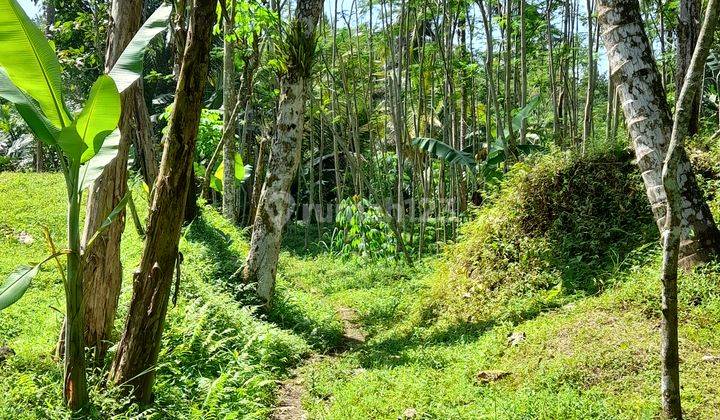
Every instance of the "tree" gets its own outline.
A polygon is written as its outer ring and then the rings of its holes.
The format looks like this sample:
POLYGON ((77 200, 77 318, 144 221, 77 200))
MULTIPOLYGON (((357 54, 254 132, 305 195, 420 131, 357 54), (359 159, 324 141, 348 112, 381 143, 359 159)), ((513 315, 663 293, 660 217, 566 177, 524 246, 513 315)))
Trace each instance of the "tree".
MULTIPOLYGON (((95 347, 96 359, 101 361, 107 349, 116 311, 122 280, 122 269, 120 261, 120 250, 122 233, 125 227, 124 212, 120 213, 116 222, 97 238, 95 246, 86 252, 86 262, 83 266, 83 286, 85 298, 86 346, 95 347)), ((130 147, 133 143, 147 144, 152 136, 148 112, 143 95, 142 81, 138 80, 123 93, 121 117, 119 127, 121 137, 117 156, 105 169, 89 190, 84 234, 81 245, 85 248, 93 233, 99 229, 107 216, 121 201, 127 193, 128 157, 130 147)), ((106 71, 110 70, 142 24, 143 0, 132 0, 124 1, 114 0, 112 6, 105 65, 106 71)), ((143 35, 153 36, 165 28, 170 8, 162 8, 149 21, 143 35)))
MULTIPOLYGON (((662 182, 662 164, 671 137, 672 120, 662 83, 643 24, 637 0, 598 0, 598 13, 602 36, 608 56, 610 71, 622 105, 628 129, 653 213, 659 229, 664 229, 667 201, 662 182)), ((693 170, 684 151, 680 150, 678 160, 678 176, 681 181, 679 186, 682 202, 680 265, 690 266, 717 253, 720 248, 720 234, 707 204, 697 184, 693 170)))
POLYGON ((592 0, 586 0, 587 14, 588 24, 587 22, 588 32, 588 64, 587 75, 588 81, 586 93, 584 113, 583 124, 582 152, 585 153, 588 141, 591 140, 593 128, 593 103, 596 80, 596 67, 594 55, 593 21, 594 3, 592 0))
POLYGON ((294 20, 287 32, 285 49, 286 69, 280 80, 280 95, 276 127, 277 132, 272 140, 268 165, 268 175, 265 180, 258 204, 257 213, 254 221, 250 249, 243 271, 243 278, 248 283, 257 283, 257 294, 269 305, 274 292, 275 277, 279 255, 281 234, 289 211, 290 201, 289 191, 298 169, 300 162, 305 110, 305 97, 310 81, 311 70, 315 54, 316 36, 315 30, 322 11, 323 0, 298 0, 294 20))
MULTIPOLYGON (((203 94, 207 77, 212 30, 215 21, 217 1, 213 0, 194 0, 178 79, 173 108, 165 141, 159 175, 155 183, 153 198, 143 253, 139 267, 134 276, 133 293, 125 326, 109 376, 114 383, 132 386, 135 399, 141 403, 147 403, 151 400, 156 364, 160 347, 164 321, 168 306, 174 270, 178 254, 178 246, 189 187, 196 139, 202 106, 203 94)), ((179 15, 185 10, 178 10, 179 15)))
MULTIPOLYGON (((677 100, 689 69, 698 38, 700 28, 701 0, 680 0, 678 13, 677 36, 676 65, 675 82, 676 96, 677 100)), ((702 92, 699 88, 693 97, 692 106, 689 111, 688 126, 688 134, 692 136, 698 133, 700 112, 700 104, 702 92)))
POLYGON ((676 106, 670 144, 664 162, 662 175, 664 189, 667 196, 667 213, 663 232, 662 307, 662 336, 661 357, 662 365, 661 388, 663 413, 666 418, 682 419, 680 392, 679 363, 677 289, 678 259, 681 236, 683 201, 680 189, 679 166, 682 156, 682 149, 685 139, 690 136, 693 128, 690 120, 694 118, 696 95, 702 85, 705 62, 712 44, 719 12, 720 0, 710 0, 707 6, 704 22, 681 88, 676 106))
MULTIPOLYGON (((232 0, 228 11, 228 16, 223 19, 224 44, 223 71, 223 137, 221 141, 223 145, 223 163, 224 169, 223 173, 222 206, 223 215, 230 221, 235 222, 237 217, 238 200, 235 179, 235 156, 237 149, 236 143, 237 121, 237 114, 235 110, 237 99, 237 88, 236 84, 237 74, 235 66, 236 39, 235 28, 236 1, 232 0)), ((208 173, 213 169, 209 166, 208 173)))
POLYGON ((0 96, 14 104, 34 135, 58 154, 65 179, 68 198, 67 223, 68 248, 57 250, 48 231, 47 236, 53 254, 33 267, 24 266, 14 271, 0 289, 0 310, 14 303, 22 297, 42 264, 54 259, 60 268, 65 288, 66 320, 64 327, 65 344, 64 359, 64 401, 73 410, 79 410, 87 404, 88 398, 85 364, 84 330, 85 326, 82 266, 87 263, 85 252, 91 251, 97 239, 123 209, 126 199, 121 201, 105 218, 99 228, 93 232, 85 247, 81 247, 80 212, 83 192, 100 174, 104 168, 117 154, 119 135, 116 129, 121 113, 121 93, 139 77, 142 70, 142 53, 149 39, 144 39, 124 51, 108 75, 101 75, 93 84, 82 111, 76 115, 71 114, 65 101, 58 58, 53 48, 15 0, 1 0, 0 5, 0 25, 3 29, 4 41, 0 53, 0 96), (61 268, 59 257, 65 255, 67 259, 65 273, 61 268))

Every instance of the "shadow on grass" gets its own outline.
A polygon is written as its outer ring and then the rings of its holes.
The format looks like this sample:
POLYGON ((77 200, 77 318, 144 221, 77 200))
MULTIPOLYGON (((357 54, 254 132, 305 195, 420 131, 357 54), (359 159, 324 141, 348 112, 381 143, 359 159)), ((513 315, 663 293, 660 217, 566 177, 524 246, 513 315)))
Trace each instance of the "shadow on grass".
MULTIPOLYGON (((512 328, 559 308, 566 304, 589 295, 579 288, 566 291, 565 299, 542 301, 528 299, 520 309, 497 316, 490 314, 475 322, 459 322, 443 327, 432 328, 434 319, 428 319, 418 328, 403 331, 384 339, 368 343, 357 355, 363 368, 395 367, 418 363, 418 355, 412 355, 410 351, 428 346, 449 346, 477 341, 481 336, 498 327, 512 328)), ((617 274, 648 263, 655 257, 653 242, 623 255, 622 261, 611 262, 606 259, 601 268, 592 269, 586 264, 577 264, 564 270, 561 280, 564 285, 576 285, 579 272, 591 278, 607 278, 609 283, 597 282, 592 294, 602 293, 611 285, 618 281, 623 281, 627 276, 617 274)), ((442 366, 442 360, 433 360, 426 363, 438 368, 442 366)), ((400 326, 404 320, 396 318, 396 323, 386 326, 390 329, 400 326)))
POLYGON ((311 347, 322 353, 329 353, 342 345, 343 333, 343 326, 331 305, 309 294, 297 291, 281 290, 276 293, 270 310, 266 312, 268 320, 283 328, 291 330, 303 337, 311 347), (329 308, 331 310, 323 310, 329 308))
MULTIPOLYGON (((260 309, 256 312, 258 317, 263 318, 281 328, 293 331, 302 337, 316 350, 326 352, 342 344, 342 324, 336 317, 334 310, 323 312, 316 297, 303 292, 286 289, 278 289, 269 311, 260 309)), ((256 297, 254 284, 245 284, 239 274, 245 256, 233 250, 231 237, 203 217, 198 217, 193 222, 185 236, 188 241, 202 243, 210 254, 207 258, 214 262, 209 276, 212 283, 227 290, 241 305, 259 308, 261 303, 256 297)))
POLYGON ((186 235, 186 239, 191 242, 196 242, 203 243, 210 253, 208 258, 213 261, 212 270, 210 274, 211 279, 211 283, 225 288, 238 300, 243 301, 242 296, 244 288, 239 278, 233 277, 233 274, 237 272, 242 262, 242 255, 233 250, 231 246, 233 241, 231 237, 216 227, 210 224, 205 217, 197 217, 190 226, 186 235))
MULTIPOLYGON (((417 356, 409 356, 409 351, 428 346, 451 346, 476 341, 483 335, 497 327, 510 325, 515 326, 533 319, 542 314, 557 308, 558 304, 549 303, 548 305, 540 307, 534 306, 515 314, 511 318, 495 319, 489 318, 476 322, 459 323, 448 327, 431 331, 425 334, 416 330, 404 332, 364 346, 358 357, 362 368, 389 368, 418 363, 417 356)), ((441 368, 443 364, 441 360, 428 360, 427 362, 437 368, 441 368)))

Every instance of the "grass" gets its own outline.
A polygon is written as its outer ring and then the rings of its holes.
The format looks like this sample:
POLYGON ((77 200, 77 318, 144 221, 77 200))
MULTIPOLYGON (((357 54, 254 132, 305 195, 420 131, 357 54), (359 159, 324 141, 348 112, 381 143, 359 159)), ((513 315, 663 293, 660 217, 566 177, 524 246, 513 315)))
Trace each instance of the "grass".
MULTIPOLYGON (((495 326, 485 331, 467 331, 439 339, 432 334, 432 328, 415 324, 411 315, 418 295, 429 286, 421 274, 394 280, 399 287, 388 290, 386 286, 323 281, 326 268, 302 266, 296 268, 299 287, 314 291, 334 305, 355 307, 360 310, 362 324, 371 337, 363 347, 336 357, 323 358, 300 369, 307 391, 304 403, 312 418, 335 419, 396 419, 412 408, 418 418, 571 419, 600 418, 614 419, 655 418, 659 412, 658 380, 659 376, 659 260, 656 250, 645 250, 649 254, 640 265, 631 265, 614 274, 613 285, 602 294, 578 299, 561 307, 544 311, 524 321, 495 326), (508 372, 507 377, 486 384, 478 377, 483 372, 508 372), (508 344, 508 333, 523 332, 526 338, 516 346, 508 344)), ((689 418, 714 418, 720 414, 720 386, 715 379, 720 375, 720 364, 701 360, 703 356, 720 354, 720 336, 716 333, 720 315, 720 271, 712 268, 683 278, 681 286, 681 347, 684 408, 689 418)))
MULTIPOLYGON (((85 415, 92 418, 266 418, 274 404, 277 382, 311 350, 307 342, 296 334, 259 319, 252 308, 241 304, 230 291, 234 286, 228 280, 246 249, 246 243, 240 231, 232 227, 212 209, 206 209, 202 218, 186 229, 180 248, 184 255, 183 276, 177 305, 169 310, 159 363, 154 405, 141 409, 118 397, 117 390, 102 388, 103 374, 113 350, 105 364, 90 374, 93 405, 85 415)), ((61 395, 62 365, 52 354, 62 322, 64 304, 61 280, 54 266, 47 263, 21 301, 0 313, 0 344, 6 343, 16 354, 0 365, 0 419, 65 418, 70 414, 63 408, 61 395)), ((41 260, 47 252, 42 232, 46 225, 59 245, 64 242, 65 203, 62 177, 55 174, 22 174, 0 173, 0 195, 13 198, 0 201, 0 276, 4 277, 19 264, 41 260), (18 238, 23 231, 35 238, 31 244, 21 243, 18 238)), ((124 286, 115 331, 121 330, 130 296, 131 274, 140 257, 143 244, 130 224, 123 237, 122 258, 124 269, 124 286)))
MULTIPOLYGON (((575 221, 571 205, 557 213, 554 202, 566 206, 571 197, 589 197, 586 188, 557 177, 558 172, 576 175, 576 164, 557 156, 539 165, 547 174, 528 171, 511 182, 527 182, 528 173, 537 187, 510 188, 464 229, 464 236, 441 257, 427 257, 412 268, 398 262, 339 257, 312 243, 305 244, 303 228, 292 225, 285 240, 278 273, 277 297, 269 314, 254 310, 247 288, 233 276, 247 250, 246 236, 209 207, 185 232, 181 244, 184 260, 178 304, 169 311, 158 371, 155 404, 142 410, 100 386, 104 366, 91 374, 93 405, 89 418, 267 418, 276 403, 278 384, 295 369, 304 387, 303 406, 312 419, 394 419, 406 417, 448 419, 653 419, 659 415, 659 249, 646 235, 652 222, 643 219, 630 226, 617 218, 600 227, 611 236, 598 238, 592 222, 623 200, 604 200, 600 207, 588 200, 582 201, 583 214, 595 215, 567 232, 567 221, 575 221), (548 214, 561 214, 564 221, 542 229, 552 236, 520 230, 523 189, 544 189, 550 184, 561 187, 535 204, 548 214), (343 322, 337 313, 340 308, 352 308, 367 338, 364 345, 343 347, 343 322), (492 275, 493 287, 482 284, 484 277, 457 268, 479 255, 491 262, 470 266, 492 275), (514 345, 507 340, 512 333, 525 337, 514 345), (565 256, 578 252, 588 257, 580 260, 565 256), (617 225, 629 234, 619 239, 617 225), (489 241, 502 246, 488 249, 489 241)), ((62 319, 61 283, 55 271, 47 265, 22 301, 0 314, 0 342, 5 342, 18 353, 0 365, 0 418, 66 418, 60 395, 61 366, 51 355, 62 319)), ((703 360, 706 355, 720 356, 720 265, 710 265, 681 278, 680 308, 683 403, 688 418, 709 419, 720 417, 720 363, 703 360)), ((46 253, 41 226, 46 224, 58 242, 62 242, 64 217, 61 180, 57 175, 0 174, 0 193, 13 199, 0 202, 0 276, 20 263, 39 259, 46 253), (18 239, 21 232, 28 232, 36 241, 25 245, 18 239)), ((121 330, 129 295, 130 273, 140 257, 142 242, 130 226, 125 232, 122 256, 126 280, 115 330, 121 330)), ((605 173, 599 179, 617 179, 598 186, 597 197, 636 179, 605 173)), ((634 205, 621 209, 635 215, 634 205)))
MULTIPOLYGON (((458 418, 529 419, 616 419, 656 418, 659 413, 659 252, 654 242, 655 232, 637 175, 624 154, 602 154, 580 159, 555 153, 532 166, 517 166, 500 193, 465 226, 459 243, 449 246, 444 258, 426 259, 415 269, 349 260, 340 265, 332 256, 288 263, 284 288, 311 294, 333 306, 356 308, 369 339, 365 345, 334 357, 324 357, 299 369, 307 391, 303 402, 311 418, 334 419, 458 418), (526 337, 514 346, 507 337, 514 333, 526 337)), ((720 321, 720 268, 712 266, 682 278, 680 300, 682 372, 684 407, 689 418, 716 418, 720 413, 719 364, 702 360, 705 355, 720 355, 717 326, 720 321)))

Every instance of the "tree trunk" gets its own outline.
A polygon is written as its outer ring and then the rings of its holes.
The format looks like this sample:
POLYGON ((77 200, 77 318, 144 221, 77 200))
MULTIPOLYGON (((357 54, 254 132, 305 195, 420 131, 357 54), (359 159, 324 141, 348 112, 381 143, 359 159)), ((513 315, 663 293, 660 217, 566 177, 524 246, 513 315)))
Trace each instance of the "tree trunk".
POLYGON ((149 186, 153 185, 158 175, 158 167, 150 117, 144 96, 143 82, 141 78, 127 91, 126 96, 128 102, 133 103, 133 111, 135 114, 132 119, 133 127, 129 132, 131 136, 131 143, 135 149, 135 160, 139 162, 141 174, 145 183, 149 186), (133 91, 132 96, 129 92, 133 91))
POLYGON ((596 80, 596 68, 594 54, 593 21, 592 17, 593 11, 593 4, 592 0, 586 0, 588 24, 588 58, 587 75, 588 81, 585 101, 583 125, 582 152, 584 155, 588 141, 592 138, 593 111, 593 103, 596 80))
MULTIPOLYGON (((497 138, 505 142, 506 140, 504 135, 503 120, 495 88, 495 83, 493 79, 493 58, 492 19, 492 15, 488 16, 492 10, 488 5, 486 10, 486 6, 482 1, 478 1, 478 6, 481 13, 487 44, 487 49, 485 63, 485 67, 487 80, 488 100, 492 102, 495 113, 497 138)), ((489 156, 491 144, 489 140, 486 145, 487 152, 489 156)), ((489 115, 491 114, 490 107, 488 107, 485 112, 489 115)), ((490 133, 491 130, 489 124, 486 128, 486 132, 490 133)))
MULTIPOLYGON (((670 113, 661 80, 643 24, 637 0, 599 0, 599 17, 611 74, 619 94, 618 104, 622 104, 625 117, 652 210, 659 228, 665 225, 666 195, 663 188, 661 174, 663 158, 667 150, 672 128, 670 113)), ((688 268, 697 262, 706 260, 720 249, 720 236, 712 215, 697 184, 693 170, 685 153, 681 149, 678 170, 683 204, 680 253, 681 265, 688 268)))
POLYGON ((671 140, 663 169, 663 186, 667 196, 667 214, 663 234, 663 243, 664 249, 662 279, 663 286, 662 297, 662 339, 661 354, 662 366, 661 387, 663 414, 667 419, 682 419, 681 401, 680 397, 677 292, 678 259, 681 235, 681 220, 683 209, 683 199, 680 188, 679 169, 683 143, 690 132, 689 120, 694 118, 694 104, 697 92, 701 89, 705 62, 712 43, 717 22, 719 0, 709 0, 704 23, 700 32, 697 46, 691 58, 679 95, 675 112, 671 140))
MULTIPOLYGON (((700 28, 701 8, 701 0, 680 0, 678 13, 677 36, 676 65, 675 81, 676 93, 676 98, 679 94, 689 67, 698 37, 700 28)), ((692 136, 698 133, 699 125, 699 115, 701 95, 702 93, 699 88, 694 95, 688 123, 688 135, 692 136)))
MULTIPOLYGON (((252 52, 244 61, 243 81, 240 87, 239 92, 240 97, 244 98, 244 106, 243 127, 241 137, 241 149, 246 161, 250 159, 254 151, 254 134, 252 129, 250 128, 253 115, 253 105, 252 100, 254 92, 254 78, 260 59, 260 54, 259 43, 260 37, 258 33, 253 37, 252 52)), ((246 204, 241 208, 245 211, 246 205, 249 212, 247 219, 247 225, 251 227, 253 218, 252 209, 252 201, 255 195, 255 180, 257 175, 254 170, 251 177, 253 182, 246 182, 244 186, 246 200, 246 204)), ((259 164, 256 160, 255 165, 255 170, 259 169, 259 164)), ((262 185, 258 183, 258 188, 262 185)))
MULTIPOLYGON (((520 60, 521 66, 520 73, 521 79, 520 108, 526 107, 527 99, 527 64, 526 51, 527 49, 525 27, 526 23, 525 14, 525 0, 519 0, 520 6, 520 60)), ((527 124, 526 119, 523 119, 521 123, 519 144, 526 144, 526 136, 527 124)))
POLYGON ((658 0, 657 8, 657 12, 659 23, 659 33, 661 65, 661 78, 663 87, 667 90, 667 85, 666 52, 665 42, 666 38, 665 23, 664 7, 663 0, 658 0))
POLYGON ((266 155, 266 151, 268 140, 264 137, 259 141, 256 163, 254 170, 253 183, 249 212, 248 225, 253 227, 257 211, 257 206, 259 201, 265 174, 266 155))
POLYGON ((506 125, 508 129, 506 157, 505 164, 507 169, 507 161, 514 161, 516 157, 515 137, 512 122, 512 115, 513 103, 512 98, 511 87, 512 39, 512 4, 511 0, 505 0, 504 4, 505 30, 505 82, 504 90, 505 110, 506 125))
MULTIPOLYGON (((223 165, 224 169, 222 183, 222 209, 224 217, 234 223, 237 217, 238 203, 235 176, 235 155, 237 151, 236 143, 237 115, 232 113, 237 101, 236 74, 234 56, 236 39, 232 35, 234 31, 234 11, 231 11, 229 19, 224 19, 224 47, 223 70, 223 140, 223 165)), ((234 5, 229 8, 234 10, 234 5)))
POLYGON ((183 218, 185 204, 188 192, 204 89, 207 77, 212 30, 216 14, 216 0, 194 0, 186 42, 176 90, 173 112, 170 119, 159 175, 156 182, 144 249, 140 264, 134 275, 133 294, 125 327, 110 373, 110 378, 114 383, 131 386, 135 399, 141 403, 150 402, 165 316, 167 311, 183 218))
POLYGON ((606 117, 606 142, 609 144, 614 141, 613 134, 613 125, 618 123, 612 119, 615 114, 615 109, 617 106, 615 100, 617 96, 615 92, 615 87, 611 78, 608 82, 607 102, 606 117))
MULTIPOLYGON (((122 276, 120 257, 121 236, 125 226, 124 211, 107 230, 97 238, 93 247, 85 255, 82 273, 85 305, 85 337, 86 345, 95 348, 96 362, 101 363, 109 344, 120 292, 122 276)), ((146 121, 148 112, 142 93, 141 80, 122 93, 122 111, 119 125, 121 136, 117 157, 104 169, 103 173, 89 190, 87 214, 82 242, 83 248, 98 229, 104 220, 126 194, 128 154, 131 145, 135 139, 142 141, 150 138, 150 126, 146 121)), ((112 6, 105 70, 109 71, 142 23, 143 0, 118 1, 114 0, 112 6)))
MULTIPOLYGON (((312 55, 289 54, 287 65, 287 71, 281 78, 277 125, 277 132, 272 141, 268 166, 269 172, 263 186, 254 223, 250 249, 243 272, 243 278, 248 283, 257 283, 257 294, 269 305, 273 295, 282 228, 290 214, 289 209, 291 198, 289 191, 299 165, 304 122, 305 96, 310 74, 312 55)), ((323 7, 323 0, 298 0, 293 27, 290 31, 288 42, 300 42, 305 44, 303 51, 313 51, 315 43, 315 29, 323 7)))
POLYGON ((193 168, 191 168, 190 180, 188 190, 188 195, 186 201, 183 220, 185 225, 187 225, 193 221, 197 217, 200 212, 199 207, 197 203, 198 195, 198 179, 193 168))

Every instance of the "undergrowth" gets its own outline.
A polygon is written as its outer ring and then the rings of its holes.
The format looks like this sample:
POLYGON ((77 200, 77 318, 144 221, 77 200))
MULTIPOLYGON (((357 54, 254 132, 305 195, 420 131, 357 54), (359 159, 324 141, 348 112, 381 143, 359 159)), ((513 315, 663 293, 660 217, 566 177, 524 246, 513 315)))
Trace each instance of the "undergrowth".
MULTIPOLYGON (((178 303, 170 309, 159 364, 154 405, 141 409, 120 396, 118 389, 101 387, 108 359, 91 374, 93 418, 266 418, 277 401, 277 383, 297 367, 304 393, 302 402, 310 418, 339 419, 455 418, 460 419, 652 419, 659 414, 659 246, 642 185, 628 153, 604 152, 581 157, 555 153, 512 168, 501 190, 488 200, 441 259, 426 257, 410 267, 399 261, 334 255, 315 243, 323 235, 290 225, 285 239, 278 269, 277 294, 269 313, 254 307, 236 273, 247 250, 246 238, 210 207, 185 231, 180 248, 184 255, 178 303), (342 352, 343 322, 337 314, 339 309, 351 309, 367 338, 364 344, 342 352), (320 355, 303 364, 312 352, 320 355)), ((43 270, 21 303, 0 313, 0 339, 17 353, 0 364, 0 418, 67 418, 61 399, 61 364, 51 356, 62 319, 61 282, 50 267, 43 270)), ((720 266, 711 264, 681 277, 679 290, 681 374, 684 409, 688 418, 715 418, 720 412, 720 364, 707 356, 720 356, 720 266)), ((41 226, 46 223, 58 242, 63 238, 64 205, 60 178, 54 175, 0 174, 0 193, 21 198, 0 202, 0 275, 6 274, 18 260, 31 261, 45 254, 41 226)), ((126 229, 122 256, 126 282, 115 330, 121 330, 129 295, 130 275, 143 247, 133 228, 126 229)))
POLYGON ((461 228, 461 236, 457 244, 449 246, 431 281, 432 289, 425 300, 426 304, 418 315, 425 325, 436 324, 441 335, 443 329, 483 329, 506 322, 514 323, 533 317, 545 309, 561 305, 580 296, 598 293, 608 280, 607 272, 617 270, 633 249, 654 241, 658 233, 652 221, 641 180, 627 151, 612 151, 580 157, 558 152, 547 155, 536 161, 515 165, 497 193, 477 212, 476 217, 461 228))
MULTIPOLYGON (((354 351, 301 367, 301 376, 307 390, 303 403, 311 418, 348 419, 446 418, 451 419, 653 419, 660 413, 659 393, 660 253, 655 229, 637 171, 626 154, 602 154, 583 158, 554 154, 530 165, 516 165, 502 189, 464 228, 459 243, 449 246, 440 264, 428 259, 419 263, 419 270, 401 269, 410 275, 356 282, 354 274, 346 277, 320 257, 311 264, 293 264, 291 284, 337 306, 358 307, 362 326, 369 334, 366 344, 354 351)), ((684 410, 688 418, 715 418, 720 412, 720 364, 707 357, 720 355, 720 336, 716 333, 720 317, 720 266, 710 265, 680 278, 680 344, 684 410)))
MULTIPOLYGON (((130 404, 116 388, 104 389, 103 383, 112 353, 90 374, 92 405, 85 414, 89 418, 266 418, 274 405, 277 382, 311 350, 306 341, 295 334, 258 319, 254 309, 238 302, 232 292, 237 287, 227 281, 247 247, 240 231, 232 227, 214 210, 205 208, 202 217, 185 230, 180 249, 183 254, 182 277, 177 303, 169 309, 158 366, 153 405, 143 408, 130 404)), ((0 364, 0 419, 65 418, 69 416, 63 405, 61 396, 62 364, 54 356, 54 348, 63 319, 62 284, 54 266, 46 265, 21 302, 0 313, 0 345, 6 344, 16 353, 0 364)), ((0 276, 6 276, 19 261, 37 260, 47 253, 41 227, 47 226, 58 244, 64 243, 64 202, 63 181, 58 174, 22 174, 0 173, 0 194, 14 199, 0 201, 0 276)), ((116 333, 122 329, 131 290, 131 272, 139 260, 143 242, 129 223, 123 236, 122 259, 124 270, 124 287, 116 323, 116 333)))

